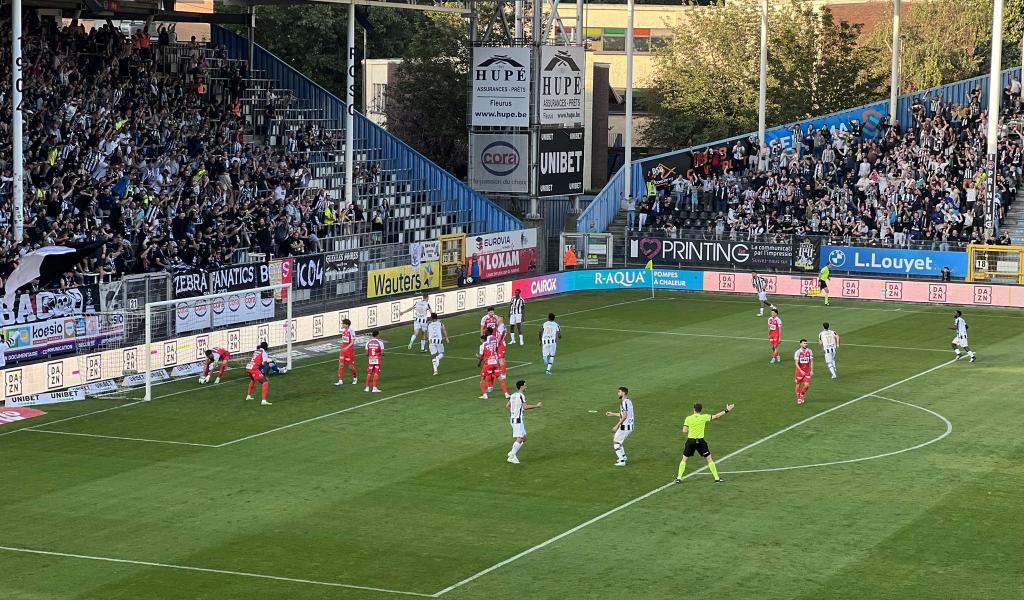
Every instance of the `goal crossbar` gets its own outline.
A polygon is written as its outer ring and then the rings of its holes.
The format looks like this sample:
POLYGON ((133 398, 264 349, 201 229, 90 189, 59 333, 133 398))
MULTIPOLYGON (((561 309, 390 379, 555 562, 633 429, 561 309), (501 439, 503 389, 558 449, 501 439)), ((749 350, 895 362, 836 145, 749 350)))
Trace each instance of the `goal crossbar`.
POLYGON ((145 304, 144 312, 145 324, 144 360, 145 370, 145 401, 152 400, 153 342, 153 319, 154 309, 166 307, 176 307, 183 303, 204 302, 241 294, 272 292, 280 293, 281 300, 285 302, 286 310, 283 326, 285 330, 286 368, 290 370, 292 366, 292 342, 294 335, 292 331, 293 313, 293 295, 291 291, 292 283, 282 283, 265 286, 172 300, 149 302, 145 304))

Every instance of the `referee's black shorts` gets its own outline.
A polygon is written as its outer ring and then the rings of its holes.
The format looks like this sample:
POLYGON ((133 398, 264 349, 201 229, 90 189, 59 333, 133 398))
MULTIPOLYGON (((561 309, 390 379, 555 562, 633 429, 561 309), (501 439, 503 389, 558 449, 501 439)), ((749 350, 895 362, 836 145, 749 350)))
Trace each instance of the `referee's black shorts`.
POLYGON ((827 290, 828 288, 827 281, 822 279, 819 279, 819 289, 822 290, 827 290))
POLYGON ((705 439, 701 438, 688 438, 686 441, 683 452, 683 456, 689 458, 693 456, 695 452, 702 457, 708 457, 711 453, 705 439))

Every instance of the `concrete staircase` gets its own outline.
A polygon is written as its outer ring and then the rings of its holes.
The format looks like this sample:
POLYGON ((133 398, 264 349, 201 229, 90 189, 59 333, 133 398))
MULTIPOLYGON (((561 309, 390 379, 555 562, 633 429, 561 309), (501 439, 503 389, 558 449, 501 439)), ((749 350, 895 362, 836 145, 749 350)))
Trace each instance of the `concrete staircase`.
POLYGON ((1001 231, 1009 233, 1014 245, 1024 245, 1024 190, 1020 190, 1014 202, 1009 209, 1005 218, 1001 226, 1001 231))

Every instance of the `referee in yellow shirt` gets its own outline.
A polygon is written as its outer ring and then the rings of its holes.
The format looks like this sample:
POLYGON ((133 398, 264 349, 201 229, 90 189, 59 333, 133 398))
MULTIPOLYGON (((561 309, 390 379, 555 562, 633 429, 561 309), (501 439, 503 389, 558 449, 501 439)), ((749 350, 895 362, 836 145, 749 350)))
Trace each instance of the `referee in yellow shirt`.
POLYGON ((682 431, 687 437, 677 475, 674 483, 681 483, 688 459, 696 452, 706 459, 708 467, 714 478, 716 484, 722 482, 705 439, 705 427, 711 421, 722 417, 733 410, 735 404, 727 404, 723 411, 711 415, 702 413, 703 405, 697 402, 693 407, 694 413, 685 419, 682 431))

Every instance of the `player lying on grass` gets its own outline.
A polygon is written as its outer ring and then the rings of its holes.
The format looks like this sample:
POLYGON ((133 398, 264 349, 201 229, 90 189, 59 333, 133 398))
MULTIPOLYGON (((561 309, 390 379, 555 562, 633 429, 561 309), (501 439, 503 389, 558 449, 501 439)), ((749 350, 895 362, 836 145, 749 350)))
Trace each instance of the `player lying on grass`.
POLYGON ((204 354, 206 358, 203 370, 203 375, 198 379, 201 384, 209 383, 211 368, 215 363, 219 365, 219 371, 214 383, 219 384, 226 370, 228 362, 231 356, 227 350, 218 347, 213 349, 207 349, 204 354))

